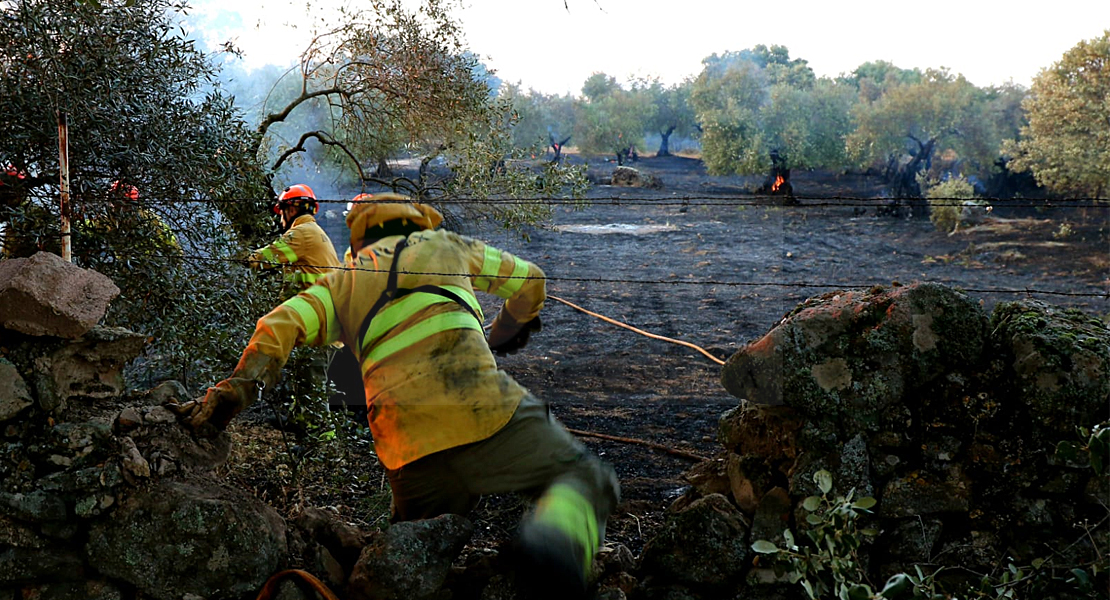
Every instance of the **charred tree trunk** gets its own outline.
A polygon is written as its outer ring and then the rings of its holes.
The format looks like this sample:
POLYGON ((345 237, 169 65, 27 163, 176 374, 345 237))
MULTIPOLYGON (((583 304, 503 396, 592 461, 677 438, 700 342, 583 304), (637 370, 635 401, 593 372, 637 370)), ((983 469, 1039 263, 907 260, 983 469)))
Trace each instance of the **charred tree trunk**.
POLYGON ((385 157, 378 157, 378 164, 374 176, 380 178, 392 177, 393 173, 385 157))
POLYGON ((787 158, 775 148, 770 153, 772 168, 768 178, 766 179, 762 188, 763 193, 767 193, 777 197, 782 197, 786 204, 796 204, 797 201, 793 194, 792 185, 790 182, 790 170, 787 165, 787 158))
POLYGON ((421 161, 418 172, 418 178, 419 186, 424 190, 427 186, 427 173, 430 163, 442 153, 448 147, 441 144, 434 153, 432 153, 424 157, 421 161))
POLYGON ((554 164, 558 164, 562 159, 562 150, 566 143, 568 143, 572 136, 568 136, 561 141, 557 142, 551 134, 549 134, 549 143, 554 153, 554 157, 551 162, 554 164))
POLYGON ((656 155, 658 157, 664 157, 672 155, 669 149, 669 139, 676 127, 672 125, 664 132, 660 131, 661 139, 660 147, 656 155))

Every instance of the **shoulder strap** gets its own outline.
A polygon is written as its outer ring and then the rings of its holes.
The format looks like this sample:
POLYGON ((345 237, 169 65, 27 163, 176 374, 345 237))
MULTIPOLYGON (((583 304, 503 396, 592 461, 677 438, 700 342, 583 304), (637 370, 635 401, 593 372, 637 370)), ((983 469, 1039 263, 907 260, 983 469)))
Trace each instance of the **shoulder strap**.
MULTIPOLYGON (((380 310, 389 302, 396 297, 397 289, 397 280, 398 276, 397 267, 402 250, 407 246, 407 238, 404 238, 395 245, 394 250, 393 260, 391 264, 386 287, 368 313, 361 324, 356 342, 360 345, 373 319, 380 310)), ((359 348, 358 356, 362 355, 362 348, 359 348)))

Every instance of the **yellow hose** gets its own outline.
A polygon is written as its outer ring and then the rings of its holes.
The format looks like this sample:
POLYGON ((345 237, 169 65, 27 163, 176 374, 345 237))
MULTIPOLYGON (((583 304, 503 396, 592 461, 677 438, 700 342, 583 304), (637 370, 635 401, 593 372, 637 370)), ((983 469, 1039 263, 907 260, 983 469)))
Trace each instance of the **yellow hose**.
POLYGON ((678 344, 696 350, 704 355, 714 362, 719 365, 724 365, 725 362, 711 354, 702 348, 691 343, 662 336, 650 333, 583 308, 557 296, 548 295, 547 297, 553 300, 560 302, 589 315, 610 323, 630 330, 650 338, 678 344))

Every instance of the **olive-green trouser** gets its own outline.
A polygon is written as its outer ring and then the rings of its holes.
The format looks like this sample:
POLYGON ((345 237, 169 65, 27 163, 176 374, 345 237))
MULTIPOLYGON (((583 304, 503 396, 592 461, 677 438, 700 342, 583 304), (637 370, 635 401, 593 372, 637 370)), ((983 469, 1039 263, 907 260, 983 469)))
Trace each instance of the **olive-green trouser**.
POLYGON ((482 495, 511 492, 519 492, 540 496, 554 484, 565 484, 581 494, 593 507, 599 530, 599 543, 604 537, 604 523, 619 500, 619 486, 614 470, 591 452, 550 414, 547 404, 527 393, 509 422, 493 436, 481 441, 435 453, 397 469, 387 471, 393 495, 392 521, 401 521, 429 518, 448 513, 465 515, 473 509, 482 495))

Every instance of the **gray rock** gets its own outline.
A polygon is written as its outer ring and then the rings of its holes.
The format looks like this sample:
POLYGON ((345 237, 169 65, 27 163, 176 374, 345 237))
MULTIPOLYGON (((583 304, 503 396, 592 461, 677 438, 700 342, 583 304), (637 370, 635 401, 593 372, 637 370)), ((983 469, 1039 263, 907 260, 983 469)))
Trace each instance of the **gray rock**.
POLYGON ((23 588, 23 598, 27 600, 122 600, 123 596, 120 590, 110 583, 104 581, 89 580, 85 581, 53 583, 35 586, 28 586, 23 588))
POLYGON ((1032 427, 1035 438, 1041 443, 1054 445, 1058 441, 1071 438, 1077 425, 1089 426, 1110 419, 1110 328, 1100 320, 1074 309, 1064 310, 1033 299, 1018 302, 1000 303, 991 316, 992 339, 1012 372, 1015 382, 1017 401, 1030 415, 1023 424, 1032 427))
POLYGON ((48 356, 42 356, 35 359, 35 386, 40 405, 46 412, 59 412, 65 409, 68 401, 75 399, 101 399, 118 397, 124 390, 122 371, 125 366, 142 353, 148 337, 120 328, 97 327, 91 329, 84 335, 63 346, 48 356))
POLYGON ((40 490, 24 493, 12 493, 0 492, 0 515, 7 515, 23 521, 34 523, 57 521, 62 521, 66 519, 67 515, 65 504, 63 500, 57 496, 40 490))
POLYGON ((748 537, 749 526, 741 512, 722 495, 710 495, 696 501, 680 512, 668 516, 659 533, 647 543, 642 554, 641 569, 661 585, 676 584, 707 592, 722 592, 737 582, 747 569, 750 552, 748 537))
POLYGON ((838 430, 806 432, 814 439, 833 444, 861 432, 874 433, 888 428, 888 410, 899 406, 907 389, 923 386, 952 373, 975 368, 982 358, 988 319, 978 304, 962 293, 937 284, 915 284, 910 286, 835 292, 805 301, 763 338, 744 347, 729 359, 722 370, 722 384, 733 395, 760 404, 790 406, 817 424, 837 425, 838 430))
POLYGON ((895 518, 930 515, 941 513, 967 513, 969 509, 972 483, 958 466, 954 466, 941 473, 917 471, 889 480, 885 488, 879 508, 880 515, 885 518, 895 518))
POLYGON ((611 178, 611 184, 615 186, 649 188, 657 189, 662 187, 662 181, 654 175, 646 174, 635 168, 624 166, 619 166, 614 171, 611 178))
POLYGON ((82 579, 83 567, 81 557, 69 549, 55 546, 39 548, 24 548, 14 547, 0 549, 0 586, 23 583, 47 581, 73 581, 82 579))
POLYGON ((423 600, 437 596, 447 578, 451 565, 473 533, 474 525, 464 517, 448 514, 433 519, 398 523, 373 538, 362 551, 349 580, 348 593, 352 598, 360 600, 423 600))
POLYGON ((99 273, 76 266, 51 253, 40 252, 31 257, 0 261, 0 327, 36 336, 53 336, 72 339, 82 335, 99 322, 104 315, 111 300, 121 291, 109 278, 99 273))
POLYGON ((128 498, 110 518, 96 522, 90 530, 86 550, 90 560, 101 573, 134 586, 147 595, 159 600, 176 600, 188 592, 206 598, 236 598, 255 593, 278 568, 286 553, 285 523, 272 508, 237 490, 211 484, 162 480, 128 498))
POLYGON ((0 358, 0 422, 6 421, 14 417, 25 408, 32 405, 33 401, 29 388, 14 365, 8 361, 0 358))

